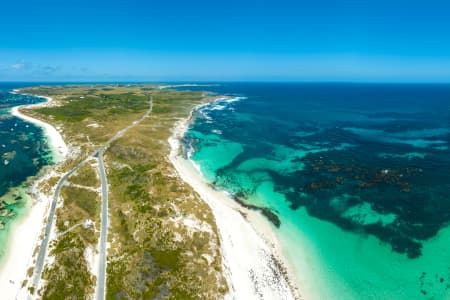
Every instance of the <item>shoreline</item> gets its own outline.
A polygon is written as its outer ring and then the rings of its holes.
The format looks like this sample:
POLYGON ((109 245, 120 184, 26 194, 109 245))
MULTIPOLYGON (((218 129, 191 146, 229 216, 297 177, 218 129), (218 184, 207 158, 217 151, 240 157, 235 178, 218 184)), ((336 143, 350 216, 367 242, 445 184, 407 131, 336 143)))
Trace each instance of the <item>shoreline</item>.
MULTIPOLYGON (((51 199, 38 191, 37 184, 46 179, 53 173, 49 170, 43 171, 49 166, 45 166, 36 176, 27 192, 27 201, 25 207, 24 213, 15 220, 10 226, 7 239, 8 243, 4 250, 4 255, 0 261, 0 287, 3 299, 16 299, 23 288, 21 283, 28 278, 27 271, 33 265, 35 248, 40 238, 41 230, 46 218, 45 218, 51 199)), ((44 106, 53 100, 49 97, 30 95, 37 97, 46 99, 46 102, 27 105, 14 106, 11 110, 11 115, 19 118, 42 128, 45 136, 54 156, 55 164, 63 160, 68 155, 68 148, 59 132, 54 127, 49 124, 25 115, 20 112, 19 107, 44 106)), ((13 90, 12 93, 20 94, 19 90, 13 90)))
MULTIPOLYGON (((295 274, 283 255, 281 247, 270 222, 258 212, 244 208, 237 203, 225 192, 213 189, 189 160, 185 159, 179 155, 180 145, 180 140, 184 135, 195 111, 212 102, 207 102, 197 106, 192 109, 189 117, 178 122, 169 141, 171 149, 169 159, 174 166, 182 180, 191 185, 212 210, 219 233, 221 245, 223 271, 230 289, 225 298, 230 299, 302 299, 296 286, 295 274)), ((37 184, 52 174, 51 170, 38 174, 29 190, 25 213, 15 220, 9 230, 8 246, 0 265, 0 290, 4 291, 3 295, 4 299, 15 299, 19 296, 26 296, 26 290, 22 286, 22 282, 27 279, 27 270, 33 266, 35 247, 40 238, 41 231, 51 199, 37 190, 37 184)), ((61 160, 67 155, 68 149, 62 137, 54 127, 47 123, 22 114, 18 108, 25 106, 38 106, 47 105, 52 99, 48 97, 36 96, 46 98, 47 102, 28 105, 17 106, 11 109, 12 115, 28 121, 42 128, 54 155, 59 155, 61 160)))
MULTIPOLYGON (((61 135, 56 128, 49 124, 45 122, 23 114, 19 111, 21 107, 35 107, 44 106, 53 101, 52 97, 48 97, 35 95, 21 94, 45 99, 48 101, 29 105, 22 105, 16 106, 11 109, 11 115, 12 115, 42 128, 44 132, 44 134, 48 140, 49 145, 53 151, 52 152, 57 155, 55 163, 60 161, 67 156, 68 152, 68 148, 63 139, 61 135)), ((12 93, 18 93, 16 89, 12 93)))
POLYGON ((241 206, 232 199, 228 193, 214 189, 203 177, 190 160, 183 158, 180 154, 181 145, 180 141, 187 130, 195 111, 211 102, 196 106, 192 109, 189 117, 178 122, 173 130, 173 135, 169 138, 170 150, 169 159, 177 171, 180 178, 192 187, 210 207, 213 213, 221 241, 222 262, 224 273, 230 288, 226 298, 237 299, 302 299, 305 295, 301 295, 298 286, 294 269, 285 258, 279 241, 270 222, 259 213, 241 206))

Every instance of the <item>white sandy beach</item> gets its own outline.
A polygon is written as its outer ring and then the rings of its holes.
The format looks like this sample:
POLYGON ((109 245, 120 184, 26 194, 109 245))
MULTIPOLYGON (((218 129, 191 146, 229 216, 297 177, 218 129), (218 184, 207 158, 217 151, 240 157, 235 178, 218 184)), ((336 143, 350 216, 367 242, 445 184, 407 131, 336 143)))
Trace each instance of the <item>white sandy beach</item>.
POLYGON ((28 268, 32 265, 33 253, 39 239, 39 235, 41 231, 50 199, 46 197, 40 197, 40 199, 36 199, 28 197, 29 201, 27 205, 26 213, 13 223, 10 228, 8 243, 8 247, 5 251, 5 255, 2 259, 0 266, 0 283, 1 299, 9 300, 10 299, 20 299, 19 294, 23 281, 26 277, 28 268))
MULTIPOLYGON (((34 185, 31 189, 32 197, 29 197, 26 213, 19 218, 16 222, 11 225, 9 242, 4 257, 0 266, 0 283, 1 299, 21 299, 20 293, 22 282, 26 277, 28 268, 32 266, 33 253, 38 241, 46 214, 47 209, 50 203, 51 199, 42 195, 35 193, 36 188, 34 185)), ((39 120, 24 115, 19 111, 19 107, 15 107, 11 110, 13 115, 38 126, 42 127, 57 161, 61 160, 68 154, 68 148, 59 132, 55 128, 48 124, 39 120)), ((47 103, 41 103, 33 105, 38 107, 47 103)), ((47 174, 39 180, 44 180, 50 174, 47 174)), ((46 101, 52 101, 49 97, 46 101)))
MULTIPOLYGON (((57 162, 61 160, 68 154, 68 148, 63 139, 60 133, 54 127, 49 124, 42 121, 22 114, 19 110, 21 106, 15 106, 11 111, 12 115, 34 124, 40 127, 44 130, 45 135, 47 136, 50 147, 54 150, 53 152, 58 155, 56 157, 57 162)), ((47 102, 43 103, 39 103, 32 106, 42 106, 53 100, 49 97, 41 97, 47 99, 47 102)), ((35 97, 39 97, 41 96, 37 96, 35 97)))
POLYGON ((231 291, 226 297, 232 299, 299 299, 305 296, 300 297, 298 289, 295 285, 294 273, 281 254, 281 249, 269 222, 258 213, 244 208, 238 204, 223 191, 218 191, 209 186, 194 166, 191 161, 185 159, 179 155, 180 139, 187 129, 190 118, 179 123, 169 141, 171 148, 171 153, 169 158, 184 181, 191 185, 194 189, 212 209, 220 235, 224 269, 231 291))
MULTIPOLYGON (((224 192, 215 190, 206 183, 201 175, 189 160, 184 159, 179 155, 180 139, 186 131, 190 118, 179 123, 169 141, 171 148, 170 159, 182 179, 192 186, 212 209, 220 233, 224 270, 231 290, 226 299, 300 299, 299 293, 295 286, 294 274, 281 254, 281 250, 270 223, 258 213, 241 207, 224 192)), ((28 211, 11 227, 11 237, 9 247, 0 267, 0 283, 1 299, 19 299, 26 294, 21 288, 22 282, 26 277, 27 269, 32 265, 33 253, 41 231, 50 199, 41 195, 35 195, 34 199, 30 199, 28 211)), ((68 149, 62 137, 56 129, 49 124, 21 114, 18 107, 12 109, 13 115, 42 127, 54 152, 59 154, 60 160, 67 155, 68 149)))

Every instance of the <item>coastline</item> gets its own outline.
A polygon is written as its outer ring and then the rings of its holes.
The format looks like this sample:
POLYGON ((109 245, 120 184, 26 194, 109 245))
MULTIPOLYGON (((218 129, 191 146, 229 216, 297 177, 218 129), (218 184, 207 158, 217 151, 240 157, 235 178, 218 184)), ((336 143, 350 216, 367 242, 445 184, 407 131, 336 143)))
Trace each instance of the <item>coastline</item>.
MULTIPOLYGON (((5 254, 0 263, 0 287, 3 299, 16 299, 21 291, 23 282, 27 277, 27 272, 33 263, 36 244, 40 237, 41 231, 51 199, 43 194, 38 192, 37 186, 39 182, 47 179, 52 174, 49 171, 42 173, 42 171, 35 176, 35 179, 29 190, 24 214, 17 218, 9 228, 9 233, 8 244, 5 250, 5 254)), ((49 124, 25 115, 20 112, 20 107, 35 107, 47 105, 53 99, 46 97, 31 95, 36 97, 45 98, 46 102, 29 105, 23 105, 14 107, 10 110, 12 115, 42 128, 54 156, 55 163, 61 162, 68 153, 68 148, 59 132, 54 127, 49 124)), ((13 93, 21 93, 14 89, 13 93)))
MULTIPOLYGON (((11 109, 11 114, 14 116, 31 123, 43 129, 44 133, 48 140, 49 145, 52 149, 54 154, 57 154, 55 158, 56 159, 55 163, 61 161, 68 153, 68 148, 63 139, 61 135, 56 128, 49 124, 40 120, 31 117, 23 114, 19 111, 21 107, 35 107, 44 106, 53 101, 52 98, 43 96, 33 95, 29 95, 35 97, 42 98, 46 99, 46 102, 29 105, 24 105, 16 106, 11 109)), ((13 93, 17 93, 16 89, 13 93)), ((26 93, 22 95, 27 95, 26 93)))
POLYGON ((223 267, 230 289, 226 297, 232 299, 302 299, 305 295, 300 293, 293 267, 285 259, 279 242, 270 223, 259 213, 241 206, 224 191, 215 190, 203 177, 190 160, 183 158, 180 154, 181 140, 187 130, 195 111, 208 104, 206 103, 193 108, 188 118, 179 121, 175 127, 169 141, 171 149, 169 159, 177 171, 181 179, 191 186, 211 208, 217 225, 221 241, 221 250, 223 258, 223 267))
MULTIPOLYGON (((224 192, 213 189, 206 181, 190 161, 182 158, 179 154, 180 144, 179 140, 185 133, 192 118, 193 112, 209 103, 196 106, 192 111, 189 117, 178 122, 172 136, 169 140, 171 151, 169 158, 182 179, 194 188, 211 208, 215 218, 221 241, 221 250, 223 257, 223 270, 231 291, 226 295, 226 299, 300 299, 299 291, 295 284, 295 273, 284 258, 278 241, 271 224, 259 213, 242 207, 224 192)), ((27 278, 27 270, 33 265, 35 247, 40 238, 41 231, 51 198, 37 192, 37 184, 51 175, 50 171, 36 176, 31 191, 32 196, 28 197, 26 212, 12 224, 9 234, 14 237, 9 243, 3 260, 0 264, 0 290, 5 292, 1 295, 6 299, 15 299, 26 294, 26 286, 22 289, 22 281, 27 278)), ((52 152, 63 157, 68 153, 67 147, 58 131, 52 126, 44 122, 22 114, 17 106, 12 109, 13 115, 35 124, 43 128, 52 152)), ((36 106, 46 105, 53 99, 44 97, 48 101, 31 105, 36 106)))

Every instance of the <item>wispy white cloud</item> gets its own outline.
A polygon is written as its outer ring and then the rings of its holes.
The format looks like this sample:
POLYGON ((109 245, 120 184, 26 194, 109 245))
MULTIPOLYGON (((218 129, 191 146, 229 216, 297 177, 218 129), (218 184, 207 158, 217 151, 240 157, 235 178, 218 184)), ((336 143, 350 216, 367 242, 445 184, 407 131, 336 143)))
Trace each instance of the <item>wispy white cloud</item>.
POLYGON ((33 66, 33 64, 24 60, 20 60, 16 62, 10 65, 9 65, 7 69, 11 70, 9 71, 14 71, 18 72, 19 71, 23 71, 30 70, 33 66))
POLYGON ((7 79, 12 79, 21 78, 33 80, 43 80, 51 77, 58 76, 61 70, 61 67, 56 65, 51 65, 35 63, 29 61, 23 60, 19 60, 15 62, 1 66, 0 67, 0 80, 7 79))
POLYGON ((10 68, 14 70, 19 70, 24 68, 25 66, 25 64, 23 63, 17 63, 10 66, 10 68))
POLYGON ((21 72, 29 70, 32 68, 33 64, 24 60, 20 60, 16 62, 12 64, 11 64, 5 68, 6 70, 16 72, 21 72))

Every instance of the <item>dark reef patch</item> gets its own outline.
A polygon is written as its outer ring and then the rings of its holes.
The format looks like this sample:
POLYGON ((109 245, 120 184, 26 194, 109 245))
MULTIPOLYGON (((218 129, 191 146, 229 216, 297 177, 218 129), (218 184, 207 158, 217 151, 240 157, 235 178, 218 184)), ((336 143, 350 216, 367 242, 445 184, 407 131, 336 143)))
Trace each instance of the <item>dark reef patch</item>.
POLYGON ((248 209, 259 211, 260 211, 262 215, 266 217, 272 224, 278 228, 280 227, 281 223, 281 222, 278 216, 270 209, 266 207, 262 207, 246 203, 245 200, 242 200, 243 195, 242 191, 236 195, 233 195, 232 198, 238 203, 242 206, 248 209))

